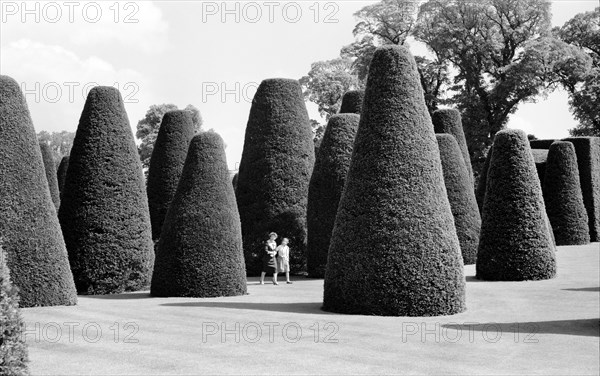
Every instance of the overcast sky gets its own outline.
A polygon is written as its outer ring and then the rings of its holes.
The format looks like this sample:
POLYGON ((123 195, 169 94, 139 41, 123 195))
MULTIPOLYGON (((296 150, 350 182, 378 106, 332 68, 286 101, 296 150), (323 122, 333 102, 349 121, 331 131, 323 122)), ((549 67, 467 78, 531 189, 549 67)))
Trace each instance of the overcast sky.
MULTIPOLYGON (((158 1, 38 2, 2 1, 0 32, 0 73, 14 77, 24 88, 36 131, 75 131, 85 100, 85 93, 96 84, 117 86, 121 91, 133 130, 151 104, 173 103, 182 108, 189 104, 195 105, 202 113, 205 129, 213 128, 222 135, 227 145, 227 155, 230 168, 236 168, 242 152, 244 133, 252 97, 261 80, 273 77, 299 78, 307 73, 312 62, 336 58, 341 47, 353 41, 352 30, 356 22, 352 13, 374 1, 270 1, 244 2, 158 1)), ((575 123, 569 112, 566 93, 557 92, 535 104, 522 104, 517 112, 511 116, 509 126, 522 129, 541 138, 557 138, 566 136, 575 123)), ((552 1, 553 25, 561 25, 577 13, 592 10, 598 5, 598 0, 569 1, 552 1)), ((316 106, 307 104, 311 118, 317 118, 316 106)), ((413 46, 414 52, 421 53, 419 46, 413 46)))

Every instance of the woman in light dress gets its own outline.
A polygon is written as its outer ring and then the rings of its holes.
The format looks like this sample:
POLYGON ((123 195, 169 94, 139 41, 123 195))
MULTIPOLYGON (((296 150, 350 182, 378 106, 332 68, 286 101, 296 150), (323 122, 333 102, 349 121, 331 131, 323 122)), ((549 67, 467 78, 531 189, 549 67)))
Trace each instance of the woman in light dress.
POLYGON ((290 239, 284 237, 281 244, 276 248, 277 254, 277 272, 285 272, 286 278, 286 284, 293 284, 290 280, 289 252, 290 252, 288 244, 290 239))

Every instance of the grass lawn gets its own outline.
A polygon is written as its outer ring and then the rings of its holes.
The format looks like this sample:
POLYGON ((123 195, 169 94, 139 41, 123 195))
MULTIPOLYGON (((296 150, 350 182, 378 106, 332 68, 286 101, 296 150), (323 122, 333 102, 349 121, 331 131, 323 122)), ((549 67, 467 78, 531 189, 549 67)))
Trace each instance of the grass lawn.
POLYGON ((27 326, 26 338, 29 345, 31 371, 35 375, 140 375, 237 374, 376 374, 387 373, 416 374, 599 374, 600 244, 595 243, 585 246, 558 247, 558 276, 553 280, 533 282, 481 282, 474 279, 475 266, 466 266, 468 311, 457 315, 426 318, 358 316, 330 314, 320 310, 323 291, 323 280, 298 279, 291 285, 258 285, 256 277, 249 280, 249 295, 240 297, 200 299, 188 298, 150 298, 148 292, 103 296, 80 296, 78 306, 32 308, 22 309, 27 326))

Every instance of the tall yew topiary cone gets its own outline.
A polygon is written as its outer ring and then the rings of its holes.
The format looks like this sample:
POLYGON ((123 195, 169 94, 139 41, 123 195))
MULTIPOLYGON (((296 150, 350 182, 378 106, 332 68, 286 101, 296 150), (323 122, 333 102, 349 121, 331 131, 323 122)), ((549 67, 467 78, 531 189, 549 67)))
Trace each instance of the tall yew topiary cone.
POLYGON ((49 145, 43 142, 39 144, 40 149, 45 170, 45 173, 49 188, 51 197, 55 207, 57 211, 60 204, 60 194, 58 186, 57 175, 56 167, 53 155, 49 145))
POLYGON ((0 374, 6 376, 14 376, 29 375, 28 364, 28 351, 24 336, 25 324, 20 314, 18 289, 11 284, 10 273, 5 261, 5 253, 0 245, 0 342, 0 374))
POLYGON ((307 267, 309 278, 324 278, 328 251, 336 215, 350 162, 354 140, 360 118, 358 114, 348 113, 335 115, 330 118, 318 152, 310 182, 308 196, 307 221, 308 230, 307 243, 307 267))
POLYGON ((61 199, 62 198, 63 192, 69 161, 69 156, 64 156, 61 160, 57 172, 57 182, 60 194, 61 199))
POLYGON ((213 132, 203 132, 192 139, 179 185, 166 218, 157 251, 151 289, 151 294, 155 296, 210 297, 242 295, 246 293, 246 279, 242 244, 241 227, 235 197, 228 170, 223 142, 220 136, 213 132))
POLYGON ((269 233, 274 232, 289 239, 291 272, 296 272, 306 269, 306 211, 309 181, 314 162, 314 152, 313 137, 299 81, 288 79, 267 79, 260 84, 254 97, 246 130, 244 145, 240 166, 236 196, 241 219, 246 269, 249 275, 255 275, 261 272, 261 254, 269 233))
POLYGON ((476 199, 480 213, 482 212, 483 208, 483 204, 486 192, 487 178, 487 174, 489 169, 490 161, 492 153, 493 145, 489 150, 487 155, 482 169, 479 175, 479 180, 475 191, 476 199))
POLYGON ((590 242, 587 212, 584 205, 575 151, 573 144, 565 141, 556 141, 550 147, 546 164, 546 178, 543 185, 543 194, 547 213, 553 229, 556 245, 575 245, 586 244, 590 242))
POLYGON ((406 48, 394 45, 378 48, 371 62, 361 117, 346 183, 339 206, 330 246, 324 288, 324 310, 345 313, 397 316, 426 316, 454 314, 465 310, 465 281, 459 243, 445 187, 439 152, 430 117, 426 107, 415 61, 406 48))
POLYGON ((351 113, 360 114, 362 110, 363 101, 364 97, 364 91, 356 90, 353 90, 346 92, 342 98, 342 101, 339 113, 351 113))
POLYGON ((472 177, 466 167, 461 150, 454 136, 450 134, 443 134, 436 134, 436 136, 440 152, 445 184, 450 204, 459 241, 464 264, 474 264, 476 260, 481 220, 472 184, 472 177))
POLYGON ((539 280, 553 278, 556 272, 555 248, 552 240, 539 181, 526 135, 522 130, 507 129, 496 133, 487 178, 487 187, 484 201, 480 239, 477 258, 476 273, 478 279, 508 281, 539 280))
POLYGON ((194 126, 190 111, 178 110, 164 113, 150 161, 147 182, 147 191, 152 229, 153 239, 158 240, 160 236, 164 218, 177 188, 191 139, 194 135, 194 126))
POLYGON ((543 185, 545 177, 546 163, 548 155, 548 150, 542 149, 531 149, 538 177, 542 185, 543 185))
POLYGON ((64 241, 51 197, 40 150, 25 99, 17 82, 10 77, 2 75, 0 79, 0 165, 0 234, 11 272, 14 285, 20 289, 21 307, 64 305, 76 305, 77 298, 64 241))
POLYGON ((577 161, 584 203, 587 211, 589 226, 590 238, 592 242, 596 242, 600 241, 600 137, 571 137, 563 140, 571 142, 574 145, 577 157, 577 161))
POLYGON ((448 108, 446 109, 441 109, 437 110, 432 113, 432 120, 435 133, 443 133, 450 134, 454 136, 458 144, 471 181, 473 183, 473 174, 470 156, 467 146, 467 144, 463 129, 460 112, 457 110, 448 108))
POLYGON ((121 95, 116 88, 99 86, 92 89, 89 93, 81 116, 71 152, 59 215, 78 292, 82 294, 107 294, 140 289, 148 285, 154 256, 147 197, 145 191, 141 165, 121 95))
POLYGON ((234 193, 237 188, 238 178, 238 173, 235 173, 232 179, 232 184, 234 188, 234 193))

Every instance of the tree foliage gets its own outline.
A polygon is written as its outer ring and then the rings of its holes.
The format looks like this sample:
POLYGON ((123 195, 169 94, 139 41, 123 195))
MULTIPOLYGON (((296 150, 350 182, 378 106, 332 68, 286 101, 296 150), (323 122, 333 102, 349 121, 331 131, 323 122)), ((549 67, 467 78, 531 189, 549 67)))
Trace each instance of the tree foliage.
POLYGON ((304 98, 317 104, 320 115, 327 120, 339 110, 344 93, 350 90, 358 89, 360 85, 359 81, 356 76, 352 74, 352 61, 347 58, 337 58, 332 60, 316 62, 312 64, 307 76, 302 77, 299 81, 302 86, 304 98))
MULTIPOLYGON (((177 106, 173 104, 161 104, 159 105, 151 105, 147 111, 144 118, 138 121, 137 126, 136 137, 141 140, 138 150, 143 168, 149 168, 150 160, 162 119, 165 113, 171 111, 178 110, 177 106)), ((203 120, 199 110, 194 106, 190 104, 183 109, 191 112, 195 130, 196 133, 200 132, 202 128, 203 120)))
POLYGON ((488 0, 477 2, 468 2, 456 0, 430 0, 421 7, 415 36, 441 59, 450 63, 456 71, 451 89, 455 93, 449 100, 461 110, 473 163, 478 171, 484 159, 484 150, 490 144, 494 134, 505 127, 510 114, 514 113, 522 102, 535 100, 538 96, 549 92, 558 86, 565 71, 576 69, 584 70, 588 59, 580 51, 552 37, 550 30, 550 3, 544 0, 488 0))
POLYGON ((28 350, 24 334, 26 327, 20 311, 18 289, 12 284, 9 270, 6 264, 4 251, 0 244, 0 320, 1 324, 0 339, 0 374, 6 376, 22 376, 29 375, 28 364, 28 350))
POLYGON ((591 58, 591 65, 588 70, 581 71, 581 69, 564 71, 563 83, 570 96, 569 102, 570 108, 574 116, 580 123, 569 132, 574 136, 600 136, 600 90, 600 6, 593 11, 578 14, 568 21, 560 28, 554 28, 555 34, 563 41, 583 50, 591 58))
POLYGON ((75 136, 75 132, 64 131, 54 132, 41 131, 37 133, 37 137, 39 141, 48 144, 52 151, 53 159, 58 163, 64 155, 69 155, 73 142, 75 136))

